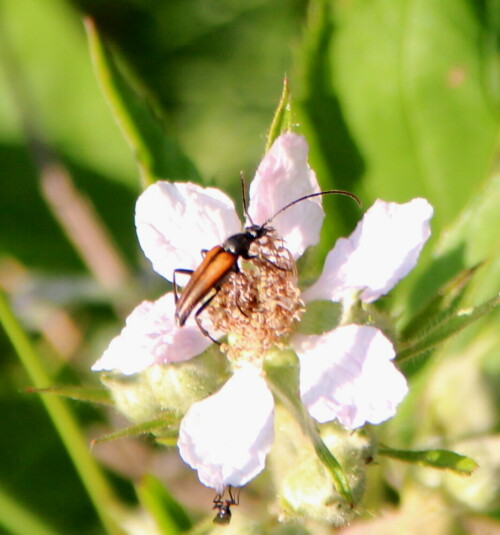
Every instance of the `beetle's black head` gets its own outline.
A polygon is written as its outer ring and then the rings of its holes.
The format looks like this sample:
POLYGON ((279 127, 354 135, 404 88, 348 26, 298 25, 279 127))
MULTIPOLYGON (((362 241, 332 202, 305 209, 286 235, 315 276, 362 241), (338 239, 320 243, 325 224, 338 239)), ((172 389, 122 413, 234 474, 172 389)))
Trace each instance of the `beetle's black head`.
POLYGON ((224 242, 222 246, 224 250, 236 256, 240 256, 246 259, 250 259, 249 250, 253 242, 262 237, 271 231, 270 227, 254 225, 245 228, 245 232, 233 235, 224 242))
POLYGON ((257 225, 251 225, 251 226, 245 228, 245 234, 252 237, 252 240, 256 240, 262 237, 271 231, 270 227, 257 225))

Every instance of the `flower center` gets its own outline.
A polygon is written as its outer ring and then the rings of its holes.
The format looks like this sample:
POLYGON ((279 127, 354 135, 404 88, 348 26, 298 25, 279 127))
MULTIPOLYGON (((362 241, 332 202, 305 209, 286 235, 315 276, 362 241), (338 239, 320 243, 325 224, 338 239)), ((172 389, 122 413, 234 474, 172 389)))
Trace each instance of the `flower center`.
POLYGON ((304 308, 297 285, 296 264, 290 252, 285 247, 281 238, 273 231, 253 243, 249 252, 252 258, 241 263, 240 272, 232 273, 222 287, 208 310, 212 323, 216 330, 228 333, 228 341, 220 347, 232 361, 243 359, 250 360, 261 359, 272 346, 283 347, 285 338, 292 332, 293 324, 299 320, 304 308))

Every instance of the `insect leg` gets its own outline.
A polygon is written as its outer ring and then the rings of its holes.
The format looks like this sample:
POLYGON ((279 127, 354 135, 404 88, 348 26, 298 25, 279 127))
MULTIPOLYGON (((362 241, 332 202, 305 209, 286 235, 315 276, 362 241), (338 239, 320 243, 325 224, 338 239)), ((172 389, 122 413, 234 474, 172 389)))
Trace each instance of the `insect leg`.
POLYGON ((178 291, 178 287, 176 281, 176 273, 187 274, 192 275, 193 271, 193 270, 178 268, 179 269, 174 269, 173 273, 173 277, 174 297, 175 303, 177 303, 179 298, 178 291))
POLYGON ((247 318, 249 318, 249 316, 242 308, 239 301, 239 296, 240 298, 241 293, 239 289, 236 289, 236 295, 235 297, 236 305, 241 314, 247 318))
POLYGON ((237 489, 233 495, 233 487, 229 486, 228 487, 228 492, 231 504, 232 505, 239 505, 239 503, 241 487, 237 489))
POLYGON ((281 271, 290 271, 290 269, 289 268, 280 266, 275 263, 266 257, 264 256, 260 257, 266 262, 269 264, 274 268, 281 271))
POLYGON ((211 302, 216 296, 219 290, 220 289, 215 289, 214 293, 198 308, 194 316, 195 320, 200 331, 204 335, 217 345, 222 345, 218 340, 214 339, 202 325, 199 316, 211 302))
POLYGON ((252 255, 248 254, 244 256, 242 255, 245 260, 251 260, 256 259, 260 261, 264 261, 268 263, 275 268, 281 271, 287 271, 290 269, 283 267, 279 266, 272 261, 268 259, 265 255, 252 255))
POLYGON ((213 500, 213 509, 218 508, 219 508, 223 505, 222 494, 217 493, 213 500))
POLYGON ((223 499, 225 490, 222 494, 216 495, 213 501, 213 509, 218 509, 218 512, 214 518, 213 521, 214 524, 225 525, 229 524, 231 520, 232 515, 231 510, 231 506, 235 505, 239 505, 239 489, 234 495, 231 485, 226 488, 228 489, 229 499, 223 499))

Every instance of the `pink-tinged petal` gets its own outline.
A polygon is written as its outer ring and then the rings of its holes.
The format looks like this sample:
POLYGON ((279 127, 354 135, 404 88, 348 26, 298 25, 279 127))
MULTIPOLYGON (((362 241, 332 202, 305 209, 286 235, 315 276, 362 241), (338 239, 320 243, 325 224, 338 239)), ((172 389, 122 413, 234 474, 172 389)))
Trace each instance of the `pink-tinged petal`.
MULTIPOLYGON (((250 196, 249 213, 253 221, 257 224, 261 224, 276 213, 287 204, 303 196, 320 191, 314 171, 309 167, 307 160, 309 150, 307 143, 303 137, 293 133, 287 133, 278 137, 259 165, 256 175, 250 186, 250 196)), ((275 218, 271 224, 286 241, 286 245, 295 258, 299 257, 308 246, 316 244, 319 240, 319 235, 324 217, 320 196, 300 202, 275 218)))
POLYGON ((394 416, 397 406, 407 394, 408 389, 405 377, 392 363, 395 353, 391 343, 380 330, 373 327, 353 325, 346 325, 319 336, 296 336, 292 342, 300 360, 300 395, 311 416, 321 423, 337 419, 344 427, 351 429, 357 428, 368 422, 377 424, 394 416))
POLYGON ((128 316, 125 326, 119 335, 113 339, 101 357, 92 367, 92 371, 116 371, 126 375, 137 373, 153 365, 185 361, 203 352, 212 342, 201 333, 193 320, 189 319, 183 328, 177 327, 174 316, 175 310, 174 296, 171 292, 154 302, 144 301, 128 316))
POLYGON ((241 232, 241 224, 236 213, 233 201, 222 192, 214 188, 204 188, 194 183, 173 183, 158 181, 147 188, 137 200, 135 219, 138 238, 145 255, 151 261, 155 271, 171 281, 174 269, 180 268, 194 270, 203 259, 201 251, 222 243, 230 235, 241 232))
POLYGON ((274 418, 274 401, 265 381, 256 369, 248 366, 237 371, 217 393, 192 405, 181 422, 178 444, 180 454, 184 461, 198 472, 199 481, 221 493, 226 485, 239 486, 244 485, 262 471, 265 465, 266 456, 271 447, 274 436, 273 422, 274 418))
POLYGON ((337 301, 357 290, 361 291, 360 298, 366 302, 372 302, 389 291, 414 268, 423 247, 430 235, 430 220, 433 214, 433 208, 425 199, 417 198, 405 204, 389 203, 377 200, 367 212, 350 237, 339 239, 327 257, 322 275, 315 283, 303 293, 303 298, 307 301, 326 299, 337 301))

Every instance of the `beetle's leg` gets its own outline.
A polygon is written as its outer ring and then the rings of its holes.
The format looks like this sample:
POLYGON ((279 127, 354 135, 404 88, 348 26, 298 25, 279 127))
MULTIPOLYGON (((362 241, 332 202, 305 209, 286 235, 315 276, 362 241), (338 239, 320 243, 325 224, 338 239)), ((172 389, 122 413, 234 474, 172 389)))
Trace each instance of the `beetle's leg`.
POLYGON ((237 300, 236 304, 241 314, 247 318, 249 318, 249 316, 241 307, 238 301, 237 300))
POLYGON ((239 298, 240 294, 241 295, 240 291, 237 290, 237 293, 235 297, 236 305, 241 314, 247 318, 249 318, 249 315, 244 311, 240 305, 239 298))
POLYGON ((288 271, 288 269, 283 267, 281 267, 276 264, 263 255, 249 255, 249 254, 245 256, 242 255, 245 260, 260 259, 258 260, 264 261, 268 263, 275 268, 282 271, 288 271))
POLYGON ((203 335, 207 337, 214 343, 220 346, 221 344, 218 340, 214 339, 206 329, 202 326, 201 321, 198 315, 199 314, 195 314, 195 320, 200 331, 203 335))
POLYGON ((293 257, 290 252, 285 249, 288 254, 288 259, 283 259, 284 263, 289 264, 289 266, 281 266, 274 262, 264 255, 252 255, 247 258, 249 259, 253 259, 257 258, 259 262, 265 262, 274 268, 280 271, 286 272, 287 271, 292 271, 295 269, 292 267, 295 263, 293 257))
POLYGON ((260 257, 273 267, 281 271, 290 271, 290 269, 286 267, 282 267, 278 265, 264 256, 260 257))
POLYGON ((213 342, 218 345, 222 345, 218 340, 214 339, 202 325, 199 317, 200 315, 216 296, 219 290, 220 289, 216 289, 214 293, 198 308, 194 316, 195 320, 200 331, 213 342))
POLYGON ((176 273, 187 274, 192 275, 193 271, 193 270, 178 268, 179 269, 174 269, 173 274, 173 278, 172 282, 173 282, 174 293, 174 297, 175 303, 177 303, 179 298, 178 291, 178 287, 176 281, 176 273))

